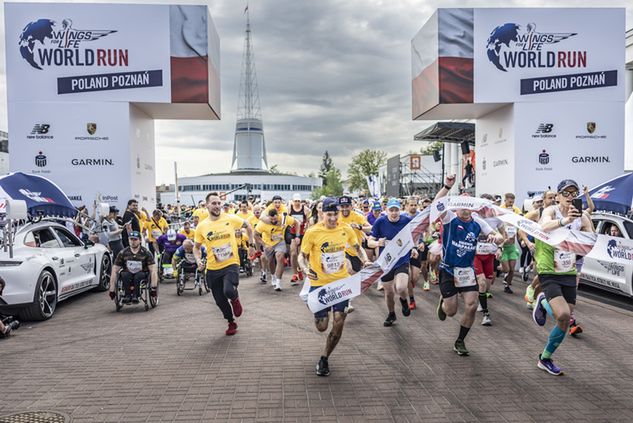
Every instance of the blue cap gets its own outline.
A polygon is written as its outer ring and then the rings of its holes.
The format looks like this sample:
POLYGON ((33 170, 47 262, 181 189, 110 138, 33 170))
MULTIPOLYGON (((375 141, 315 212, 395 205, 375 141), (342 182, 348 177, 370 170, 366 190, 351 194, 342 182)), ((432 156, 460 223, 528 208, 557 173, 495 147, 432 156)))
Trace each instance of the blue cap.
POLYGON ((387 203, 387 209, 389 209, 395 207, 399 209, 401 209, 401 204, 399 200, 395 198, 391 198, 387 203))
POLYGON ((571 187, 575 188, 578 192, 580 190, 579 186, 574 180, 568 179, 564 179, 566 180, 561 181, 558 186, 557 188, 558 192, 561 192, 570 187, 571 187))
POLYGON ((339 205, 338 199, 330 197, 326 197, 323 201, 322 206, 322 211, 325 212, 339 211, 338 205, 339 205))
POLYGON ((133 238, 140 239, 140 232, 138 231, 130 231, 128 235, 128 238, 133 238))
POLYGON ((372 207, 372 210, 375 210, 382 211, 382 207, 380 203, 381 202, 375 202, 372 207))

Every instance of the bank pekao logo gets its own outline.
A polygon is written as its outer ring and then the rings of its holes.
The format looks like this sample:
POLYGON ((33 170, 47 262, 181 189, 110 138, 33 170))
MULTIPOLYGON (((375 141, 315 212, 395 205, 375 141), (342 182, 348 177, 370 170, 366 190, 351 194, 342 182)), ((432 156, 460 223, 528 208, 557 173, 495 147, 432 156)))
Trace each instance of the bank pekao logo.
POLYGON ((35 156, 35 165, 38 167, 45 167, 47 164, 47 159, 46 155, 44 155, 42 151, 39 151, 38 155, 35 156))
POLYGON ((68 18, 62 19, 61 26, 53 20, 44 18, 28 23, 23 29, 18 42, 21 56, 35 69, 43 70, 43 66, 128 66, 128 49, 79 49, 84 42, 94 41, 118 31, 115 30, 96 30, 90 29, 86 30, 73 28, 73 21, 68 18))
POLYGON ((622 259, 633 261, 633 248, 622 244, 619 240, 612 239, 608 241, 607 248, 608 257, 622 259))
POLYGON ((553 68, 557 67, 572 68, 586 68, 586 51, 543 51, 543 47, 558 43, 570 37, 577 35, 577 33, 560 33, 536 32, 536 23, 529 23, 523 27, 515 23, 506 23, 493 29, 487 41, 487 56, 489 60, 498 70, 506 72, 513 68, 553 68))
POLYGON ((549 152, 548 154, 544 148, 540 154, 539 153, 538 159, 540 164, 543 165, 549 164, 550 158, 549 152))
POLYGON ((593 134, 595 132, 596 128, 596 122, 587 122, 586 127, 587 131, 589 134, 593 134))
POLYGON ((93 135, 96 133, 97 129, 97 124, 93 122, 90 122, 86 124, 87 131, 89 135, 93 135))

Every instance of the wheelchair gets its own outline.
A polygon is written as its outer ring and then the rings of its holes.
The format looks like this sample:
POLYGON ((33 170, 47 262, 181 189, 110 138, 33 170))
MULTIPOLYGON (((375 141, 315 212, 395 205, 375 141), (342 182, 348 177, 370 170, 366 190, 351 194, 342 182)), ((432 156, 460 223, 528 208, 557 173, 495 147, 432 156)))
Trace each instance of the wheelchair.
POLYGON ((203 286, 207 293, 211 291, 206 284, 204 271, 200 272, 196 264, 187 263, 185 259, 182 259, 178 264, 178 275, 176 283, 177 293, 178 296, 182 295, 185 290, 197 290, 200 297, 203 293, 203 286), (194 285, 190 288, 186 288, 186 283, 190 275, 193 275, 194 279, 194 285))
POLYGON ((156 258, 158 275, 158 279, 159 283, 163 282, 165 278, 173 278, 174 270, 172 267, 171 261, 174 253, 169 253, 163 250, 164 251, 156 253, 156 258))
MULTIPOLYGON (((151 280, 147 279, 143 279, 140 284, 139 289, 139 299, 144 305, 144 310, 148 312, 150 308, 157 308, 159 301, 158 285, 156 288, 156 297, 151 297, 151 280)), ((118 312, 126 305, 136 305, 133 303, 125 303, 124 300, 126 293, 123 287, 123 282, 121 276, 121 272, 118 273, 115 290, 115 300, 116 311, 118 312)))

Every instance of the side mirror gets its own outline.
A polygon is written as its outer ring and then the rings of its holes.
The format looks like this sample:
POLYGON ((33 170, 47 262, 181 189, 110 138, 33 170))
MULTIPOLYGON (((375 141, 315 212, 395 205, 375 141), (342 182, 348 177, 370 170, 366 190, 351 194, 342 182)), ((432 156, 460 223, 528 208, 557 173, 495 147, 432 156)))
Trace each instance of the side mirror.
POLYGON ((24 200, 20 200, 6 199, 6 219, 20 220, 27 219, 28 215, 26 202, 24 200))

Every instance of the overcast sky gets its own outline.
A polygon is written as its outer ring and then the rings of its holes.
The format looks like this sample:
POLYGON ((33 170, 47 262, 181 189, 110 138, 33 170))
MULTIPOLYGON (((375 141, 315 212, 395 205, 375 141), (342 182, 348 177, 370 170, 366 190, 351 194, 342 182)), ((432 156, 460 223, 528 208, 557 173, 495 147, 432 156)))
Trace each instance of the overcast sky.
MULTIPOLYGON (((429 122, 411 121, 410 40, 438 7, 597 6, 594 0, 491 0, 485 1, 421 0, 250 0, 250 6, 253 42, 262 109, 269 165, 277 164, 280 170, 305 174, 318 171, 322 154, 328 149, 336 165, 344 172, 352 156, 366 148, 382 149, 392 154, 419 150, 422 145, 411 140, 414 134, 428 126, 429 122)), ((156 121, 156 180, 157 184, 173 182, 173 160, 178 160, 180 177, 228 171, 231 160, 245 22, 243 12, 246 2, 242 0, 188 1, 136 1, 132 3, 208 4, 221 40, 222 121, 156 121)), ((2 24, 0 47, 0 130, 7 129, 4 24, 2 24)), ((633 27, 633 11, 630 0, 603 0, 599 6, 627 7, 627 28, 633 27)), ((0 22, 5 22, 2 8, 0 22)))

